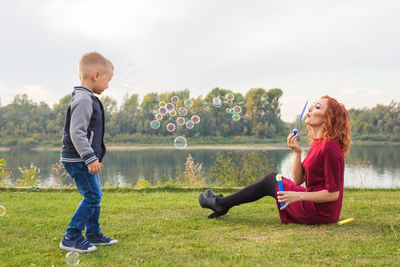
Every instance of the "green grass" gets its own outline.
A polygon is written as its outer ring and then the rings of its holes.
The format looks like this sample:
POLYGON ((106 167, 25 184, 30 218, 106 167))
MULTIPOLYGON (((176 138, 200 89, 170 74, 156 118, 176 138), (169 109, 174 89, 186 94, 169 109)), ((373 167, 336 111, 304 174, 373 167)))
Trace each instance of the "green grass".
MULTIPOLYGON (((274 200, 270 198, 232 208, 226 216, 210 220, 205 217, 211 212, 199 207, 197 199, 199 191, 184 191, 152 190, 147 192, 105 192, 102 203, 101 226, 104 234, 118 239, 120 243, 107 247, 99 247, 97 252, 80 255, 80 266, 127 266, 140 265, 163 266, 301 266, 327 265, 332 266, 387 266, 400 265, 400 227, 399 190, 345 190, 341 219, 355 217, 354 222, 340 226, 335 224, 314 226, 292 224, 284 225, 280 223, 274 200)), ((0 191, 0 204, 8 208, 5 216, 0 217, 0 266, 64 266, 66 252, 59 249, 58 244, 81 197, 78 192, 24 192, 0 191)))

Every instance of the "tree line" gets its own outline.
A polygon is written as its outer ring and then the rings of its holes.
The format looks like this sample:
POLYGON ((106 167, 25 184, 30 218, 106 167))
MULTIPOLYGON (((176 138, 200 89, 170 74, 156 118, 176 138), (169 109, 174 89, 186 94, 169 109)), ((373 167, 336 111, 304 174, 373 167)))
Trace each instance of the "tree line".
POLYGON ((349 115, 351 123, 352 135, 353 139, 365 141, 393 141, 400 142, 400 103, 393 100, 388 105, 378 104, 374 108, 350 109, 349 111, 349 115))
MULTIPOLYGON (((281 107, 280 99, 283 93, 282 89, 276 88, 266 90, 262 88, 253 88, 248 90, 246 94, 234 93, 234 101, 225 100, 226 95, 233 92, 227 89, 214 88, 205 96, 191 98, 189 90, 176 91, 161 93, 148 93, 139 103, 139 96, 135 94, 125 96, 120 107, 116 100, 108 96, 104 96, 100 98, 104 106, 106 123, 105 141, 109 144, 168 144, 175 136, 183 135, 194 143, 214 144, 219 143, 246 143, 285 142, 287 134, 295 125, 296 121, 289 123, 283 122, 280 117, 281 107), (194 114, 200 116, 200 123, 192 129, 176 125, 176 118, 181 115, 172 116, 167 114, 160 120, 160 127, 156 129, 151 128, 151 123, 159 109, 161 101, 171 102, 171 96, 176 96, 180 99, 175 105, 177 109, 185 106, 183 100, 190 99, 193 105, 187 109, 187 115, 183 116, 187 122, 194 114), (240 119, 236 121, 232 119, 232 113, 227 113, 225 109, 241 106, 240 119), (215 107, 212 100, 218 96, 223 104, 219 107, 215 107), (170 123, 174 123, 176 127, 175 131, 168 132, 166 125, 170 123)), ((0 106, 0 146, 15 147, 27 147, 41 145, 60 146, 66 112, 72 96, 67 94, 51 107, 44 102, 36 103, 29 99, 27 94, 14 96, 13 102, 5 106, 0 106)), ((349 110, 351 120, 353 139, 358 140, 387 141, 400 141, 400 103, 393 101, 388 106, 378 105, 372 108, 354 109, 349 110)))

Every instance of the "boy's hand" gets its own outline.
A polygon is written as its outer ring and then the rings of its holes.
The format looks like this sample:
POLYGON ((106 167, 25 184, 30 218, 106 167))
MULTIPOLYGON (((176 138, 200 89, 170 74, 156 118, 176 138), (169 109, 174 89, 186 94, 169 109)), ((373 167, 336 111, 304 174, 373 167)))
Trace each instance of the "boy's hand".
POLYGON ((102 163, 98 162, 100 161, 97 161, 97 160, 93 162, 88 165, 88 170, 90 174, 94 175, 98 173, 100 174, 103 167, 102 163))

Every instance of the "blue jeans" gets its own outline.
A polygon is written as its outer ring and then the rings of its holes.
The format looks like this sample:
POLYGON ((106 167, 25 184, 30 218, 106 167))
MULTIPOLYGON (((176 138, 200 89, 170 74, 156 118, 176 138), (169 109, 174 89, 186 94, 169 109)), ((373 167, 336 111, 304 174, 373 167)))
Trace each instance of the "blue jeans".
POLYGON ((68 173, 74 180, 78 190, 84 198, 78 206, 69 224, 67 231, 67 235, 73 239, 82 236, 82 232, 86 225, 86 235, 93 233, 100 233, 100 227, 99 221, 100 211, 100 204, 103 193, 101 189, 100 178, 99 174, 92 175, 88 172, 88 168, 84 162, 71 163, 63 162, 64 167, 68 173))

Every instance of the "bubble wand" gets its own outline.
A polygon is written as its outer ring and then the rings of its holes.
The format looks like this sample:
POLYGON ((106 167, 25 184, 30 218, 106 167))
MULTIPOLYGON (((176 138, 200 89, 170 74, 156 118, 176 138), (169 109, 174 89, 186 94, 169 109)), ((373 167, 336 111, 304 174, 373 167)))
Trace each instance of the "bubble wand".
MULTIPOLYGON (((283 187, 282 176, 281 174, 277 174, 276 177, 276 181, 277 179, 279 191, 282 191, 280 192, 284 191, 283 187)), ((286 204, 283 202, 280 203, 281 208, 286 204)))
POLYGON ((303 116, 303 115, 308 103, 308 100, 307 100, 305 105, 303 109, 300 117, 296 127, 293 131, 293 132, 295 136, 298 132, 298 127, 301 120, 303 116))

